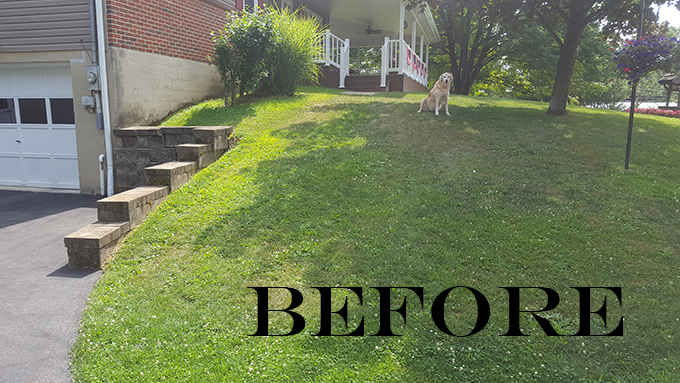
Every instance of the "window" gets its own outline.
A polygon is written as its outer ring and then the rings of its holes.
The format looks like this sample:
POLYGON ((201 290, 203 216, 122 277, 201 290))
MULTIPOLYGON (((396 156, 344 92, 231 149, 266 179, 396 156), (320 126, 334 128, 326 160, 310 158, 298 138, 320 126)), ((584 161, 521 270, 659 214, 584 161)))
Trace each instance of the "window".
POLYGON ((74 112, 73 99, 70 98, 66 99, 50 99, 51 112, 52 120, 52 124, 75 124, 74 112))
POLYGON ((16 123, 16 117, 14 105, 14 99, 0 99, 0 123, 16 123))
POLYGON ((244 9, 252 12, 257 6, 258 8, 258 0, 244 0, 244 9))
POLYGON ((46 106, 45 99, 19 99, 19 110, 22 124, 47 124, 47 119, 46 106))

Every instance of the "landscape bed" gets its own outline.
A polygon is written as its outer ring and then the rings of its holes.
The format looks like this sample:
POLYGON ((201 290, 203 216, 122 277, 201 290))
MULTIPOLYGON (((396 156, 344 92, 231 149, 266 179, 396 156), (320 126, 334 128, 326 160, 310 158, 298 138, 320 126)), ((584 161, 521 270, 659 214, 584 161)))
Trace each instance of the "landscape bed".
MULTIPOLYGON (((628 119, 627 113, 572 107, 566 117, 547 117, 545 103, 451 96, 450 117, 415 113, 424 94, 387 93, 370 96, 343 95, 334 90, 302 87, 294 97, 265 99, 222 109, 222 100, 209 101, 176 113, 166 125, 233 125, 240 144, 173 194, 133 232, 108 266, 90 297, 78 338, 72 350, 72 371, 77 382, 149 381, 218 382, 379 382, 664 382, 680 381, 680 259, 680 119, 636 115, 630 171, 623 170, 628 119), (443 291, 456 285, 477 289, 489 302, 490 320, 483 330, 466 338, 444 334, 431 317, 433 300, 443 291), (301 291, 305 302, 294 310, 306 319, 305 330, 294 336, 252 336, 258 328, 257 286, 287 287, 301 291), (529 312, 520 313, 521 336, 506 336, 512 316, 508 296, 511 287, 542 287, 559 293, 559 306, 541 314, 561 336, 548 336, 529 312), (596 312, 607 298, 607 328, 599 314, 590 314, 593 335, 610 334, 623 317, 623 336, 572 336, 579 331, 579 292, 572 287, 621 287, 621 304, 611 290, 593 288, 591 312, 596 312), (332 334, 349 334, 364 322, 364 336, 319 336, 320 292, 315 287, 362 287, 362 305, 353 290, 333 289, 332 311, 339 311, 347 299, 348 325, 339 314, 332 314, 332 334), (379 331, 379 292, 371 287, 423 287, 423 306, 413 290, 391 289, 393 311, 406 299, 406 320, 395 311, 390 314, 394 336, 372 336, 379 331)), ((444 312, 448 330, 461 336, 470 332, 477 320, 477 303, 469 290, 460 288, 449 293, 444 312)), ((542 289, 521 289, 521 310, 542 310, 548 297, 542 289)), ((294 323, 288 313, 271 311, 267 327, 270 334, 286 334, 294 323)), ((284 309, 292 299, 287 289, 269 289, 269 309, 284 309)))

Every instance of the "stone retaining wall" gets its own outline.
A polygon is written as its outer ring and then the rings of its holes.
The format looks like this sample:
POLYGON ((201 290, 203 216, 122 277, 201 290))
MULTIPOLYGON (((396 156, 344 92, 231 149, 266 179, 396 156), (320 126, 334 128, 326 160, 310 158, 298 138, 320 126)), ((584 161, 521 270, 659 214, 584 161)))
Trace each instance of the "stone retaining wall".
MULTIPOLYGON (((114 130, 114 150, 115 192, 117 193, 143 185, 149 184, 145 169, 159 164, 175 161, 197 161, 201 168, 206 166, 218 159, 223 153, 232 148, 235 143, 232 127, 219 126, 215 127, 152 127, 137 126, 114 130), (190 146, 197 144, 207 144, 205 151, 197 153, 197 158, 190 159, 186 157, 187 150, 182 150, 183 145, 190 146)), ((193 153, 197 151, 193 148, 189 152, 193 153)))

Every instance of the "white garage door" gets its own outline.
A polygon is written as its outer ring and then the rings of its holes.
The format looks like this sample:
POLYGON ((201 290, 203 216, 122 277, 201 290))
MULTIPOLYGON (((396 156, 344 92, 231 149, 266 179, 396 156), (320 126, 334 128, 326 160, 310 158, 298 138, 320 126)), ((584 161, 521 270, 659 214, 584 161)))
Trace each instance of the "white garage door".
POLYGON ((79 189, 74 111, 70 66, 0 64, 0 185, 79 189))

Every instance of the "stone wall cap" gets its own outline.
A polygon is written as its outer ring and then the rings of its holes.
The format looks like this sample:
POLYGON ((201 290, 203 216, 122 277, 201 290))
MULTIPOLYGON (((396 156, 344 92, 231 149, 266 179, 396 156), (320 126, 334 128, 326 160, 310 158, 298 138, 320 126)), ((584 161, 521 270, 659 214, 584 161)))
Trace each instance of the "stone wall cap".
POLYGON ((122 128, 112 130, 115 136, 143 136, 145 135, 150 136, 161 135, 160 127, 144 126, 134 126, 130 127, 122 128))

